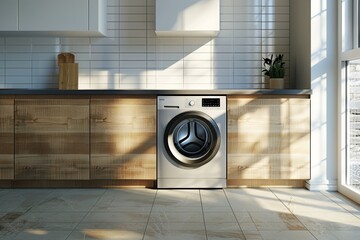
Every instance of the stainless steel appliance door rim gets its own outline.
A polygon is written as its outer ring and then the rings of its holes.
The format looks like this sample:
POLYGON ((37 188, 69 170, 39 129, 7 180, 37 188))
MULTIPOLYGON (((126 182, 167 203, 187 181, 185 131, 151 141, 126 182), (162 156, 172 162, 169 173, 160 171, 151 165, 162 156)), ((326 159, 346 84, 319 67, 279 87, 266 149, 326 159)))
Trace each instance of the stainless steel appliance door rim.
POLYGON ((207 163, 215 156, 219 149, 221 142, 220 131, 215 121, 205 113, 197 111, 188 111, 173 117, 166 127, 164 134, 164 144, 167 152, 173 161, 184 167, 195 168, 199 167, 207 163))

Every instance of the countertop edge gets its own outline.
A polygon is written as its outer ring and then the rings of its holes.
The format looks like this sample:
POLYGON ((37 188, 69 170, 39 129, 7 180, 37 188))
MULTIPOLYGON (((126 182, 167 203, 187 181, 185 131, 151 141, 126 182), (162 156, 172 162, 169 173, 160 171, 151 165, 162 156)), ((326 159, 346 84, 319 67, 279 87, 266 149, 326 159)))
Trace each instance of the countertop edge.
POLYGON ((125 89, 119 90, 68 90, 46 89, 0 89, 0 96, 3 95, 229 95, 294 95, 312 95, 312 89, 258 89, 260 90, 252 89, 244 89, 210 90, 123 90, 125 89))

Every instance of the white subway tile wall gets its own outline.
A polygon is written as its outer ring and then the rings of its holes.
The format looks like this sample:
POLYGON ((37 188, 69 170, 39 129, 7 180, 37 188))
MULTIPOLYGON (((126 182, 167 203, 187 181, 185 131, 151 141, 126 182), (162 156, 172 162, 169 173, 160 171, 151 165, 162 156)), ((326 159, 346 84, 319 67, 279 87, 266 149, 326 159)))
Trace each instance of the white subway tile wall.
POLYGON ((86 89, 235 89, 244 88, 259 89, 267 87, 262 76, 262 58, 282 52, 285 56, 287 71, 286 78, 289 86, 289 61, 290 57, 289 0, 220 0, 221 28, 219 35, 213 38, 209 37, 157 37, 154 32, 155 20, 155 0, 108 0, 108 9, 107 20, 108 36, 100 38, 66 38, 40 37, 28 38, 0 37, 0 88, 26 88, 41 89, 58 88, 58 69, 56 59, 59 52, 73 52, 79 65, 79 89, 86 89))

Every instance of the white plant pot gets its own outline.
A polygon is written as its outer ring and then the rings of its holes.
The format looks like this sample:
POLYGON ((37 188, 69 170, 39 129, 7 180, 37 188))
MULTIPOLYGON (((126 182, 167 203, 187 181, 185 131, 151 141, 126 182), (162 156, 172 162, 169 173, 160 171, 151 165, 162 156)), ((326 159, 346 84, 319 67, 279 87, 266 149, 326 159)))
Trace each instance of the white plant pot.
POLYGON ((284 89, 285 85, 284 82, 285 84, 284 78, 270 78, 269 83, 269 88, 272 89, 284 89))

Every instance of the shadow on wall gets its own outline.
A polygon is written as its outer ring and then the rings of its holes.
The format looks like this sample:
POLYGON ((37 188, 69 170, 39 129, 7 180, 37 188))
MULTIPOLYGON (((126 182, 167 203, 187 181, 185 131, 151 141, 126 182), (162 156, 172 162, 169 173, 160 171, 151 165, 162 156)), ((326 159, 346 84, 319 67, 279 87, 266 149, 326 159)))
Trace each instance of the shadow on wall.
MULTIPOLYGON (((154 32, 155 26, 155 7, 151 5, 146 6, 146 13, 142 13, 149 20, 140 23, 145 25, 136 30, 129 29, 131 25, 139 24, 133 18, 140 15, 126 14, 121 14, 121 20, 112 24, 119 24, 120 28, 116 36, 120 38, 120 59, 118 65, 107 74, 92 70, 90 87, 132 89, 130 88, 165 89, 177 89, 248 88, 266 88, 261 72, 262 64, 261 58, 263 52, 286 52, 288 47, 286 42, 288 31, 277 29, 286 26, 286 19, 278 26, 276 22, 277 14, 273 7, 266 6, 270 11, 265 20, 272 23, 263 26, 259 25, 259 17, 262 18, 262 6, 251 3, 233 3, 229 4, 221 3, 221 31, 217 37, 157 37, 154 32), (227 8, 236 8, 240 15, 233 11, 229 12, 227 8), (276 33, 282 34, 280 38, 273 38, 276 33)), ((187 2, 189 8, 193 4, 198 4, 199 0, 191 0, 187 2)), ((178 16, 171 16, 175 19, 178 16)), ((104 72, 109 71, 104 68, 104 72)), ((280 9, 285 8, 281 5, 280 9)))
MULTIPOLYGON (((79 84, 81 89, 172 89, 253 88, 266 88, 261 75, 262 62, 262 55, 280 52, 287 53, 289 49, 288 6, 286 1, 281 5, 274 7, 272 2, 262 6, 256 1, 221 1, 221 13, 220 17, 221 31, 217 37, 156 37, 155 32, 155 1, 140 0, 136 2, 117 0, 108 2, 108 37, 104 38, 0 38, 0 83, 3 74, 5 87, 10 88, 57 88, 57 76, 56 55, 60 52, 72 52, 76 54, 76 60, 79 64, 79 84)), ((188 0, 188 7, 202 1, 198 0, 188 0)))
MULTIPOLYGON (((115 26, 115 31, 119 31, 119 49, 119 63, 113 62, 115 64, 110 71, 107 69, 91 70, 91 77, 90 88, 117 89, 183 89, 187 82, 192 83, 197 82, 191 77, 194 75, 196 79, 203 78, 200 82, 211 83, 211 77, 209 73, 201 70, 209 71, 211 64, 211 51, 210 44, 211 38, 207 37, 203 38, 163 37, 157 37, 155 34, 155 6, 149 5, 144 1, 145 6, 139 6, 139 8, 120 2, 121 15, 119 21, 112 24, 119 24, 119 29, 115 26), (190 62, 186 60, 186 56, 203 47, 200 54, 196 54, 188 71, 184 70, 190 62), (129 14, 125 12, 127 7, 130 10, 129 14), (142 7, 146 8, 146 12, 142 12, 142 7), (143 19, 138 23, 139 19, 143 19), (136 26, 134 30, 132 26, 136 26)), ((189 0, 183 5, 184 9, 188 8, 201 2, 201 0, 189 0)), ((178 17, 177 15, 170 15, 168 21, 176 24, 178 17)))

